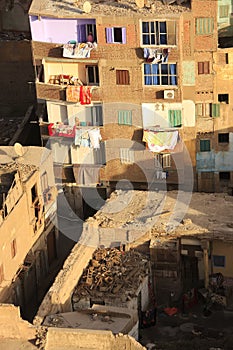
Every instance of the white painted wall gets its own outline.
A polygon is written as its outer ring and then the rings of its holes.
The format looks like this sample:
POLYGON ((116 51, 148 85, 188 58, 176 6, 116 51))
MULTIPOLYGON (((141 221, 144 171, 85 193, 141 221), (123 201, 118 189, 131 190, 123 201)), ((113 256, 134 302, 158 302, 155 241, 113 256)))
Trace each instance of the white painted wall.
POLYGON ((169 127, 168 110, 175 110, 177 109, 182 111, 182 122, 184 127, 195 127, 195 105, 193 101, 189 100, 185 100, 182 104, 180 103, 142 103, 142 109, 143 127, 145 128, 151 126, 158 126, 162 128, 165 128, 169 127))

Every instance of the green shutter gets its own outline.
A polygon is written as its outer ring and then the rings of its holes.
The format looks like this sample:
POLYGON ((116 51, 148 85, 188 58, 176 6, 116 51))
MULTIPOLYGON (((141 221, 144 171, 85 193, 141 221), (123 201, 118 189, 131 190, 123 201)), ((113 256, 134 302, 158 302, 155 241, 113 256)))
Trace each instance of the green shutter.
POLYGON ((210 151, 210 140, 200 140, 200 152, 206 152, 210 151))
POLYGON ((202 103, 197 103, 195 107, 196 116, 202 116, 202 106, 203 108, 202 103))
POLYGON ((181 110, 168 110, 169 123, 170 127, 180 127, 182 124, 181 110))
POLYGON ((132 125, 132 111, 128 110, 121 110, 119 111, 118 112, 118 124, 127 125, 132 125))
POLYGON ((220 103, 215 103, 211 104, 211 116, 214 117, 220 117, 220 103))
POLYGON ((214 33, 213 32, 213 27, 214 21, 213 23, 213 18, 196 18, 196 34, 201 35, 205 35, 214 33))

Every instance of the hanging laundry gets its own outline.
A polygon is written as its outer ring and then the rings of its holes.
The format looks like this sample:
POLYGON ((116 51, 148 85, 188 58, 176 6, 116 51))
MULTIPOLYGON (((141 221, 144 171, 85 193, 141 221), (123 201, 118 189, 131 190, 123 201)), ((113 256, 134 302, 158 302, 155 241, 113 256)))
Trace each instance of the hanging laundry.
POLYGON ((156 178, 158 179, 162 179, 160 180, 165 179, 167 178, 167 173, 162 171, 156 171, 156 178))
POLYGON ((150 151, 158 153, 165 150, 173 150, 175 147, 177 143, 178 139, 178 132, 177 130, 173 131, 158 131, 144 130, 143 135, 143 142, 146 142, 150 151))
POLYGON ((80 89, 80 103, 83 105, 90 104, 91 102, 91 91, 90 87, 86 86, 81 86, 80 89))
POLYGON ((66 89, 66 101, 73 102, 79 102, 80 100, 80 88, 82 87, 78 86, 68 85, 66 89))
POLYGON ((75 146, 81 147, 90 147, 90 138, 87 130, 80 129, 76 128, 75 135, 75 140, 74 142, 75 146))
POLYGON ((146 60, 146 62, 155 64, 158 63, 165 63, 168 61, 168 57, 170 50, 169 48, 163 49, 143 48, 144 53, 144 57, 146 60))
POLYGON ((75 134, 75 140, 74 144, 77 146, 81 146, 82 134, 82 130, 80 129, 76 129, 75 134))
POLYGON ((70 58, 90 58, 90 53, 92 49, 96 49, 97 45, 94 41, 94 43, 89 42, 87 43, 76 43, 72 41, 72 44, 71 41, 68 43, 63 45, 63 57, 70 58))
POLYGON ((95 149, 99 149, 100 147, 100 142, 102 139, 100 132, 100 129, 98 128, 96 129, 92 129, 88 131, 88 132, 90 139, 91 146, 95 149))

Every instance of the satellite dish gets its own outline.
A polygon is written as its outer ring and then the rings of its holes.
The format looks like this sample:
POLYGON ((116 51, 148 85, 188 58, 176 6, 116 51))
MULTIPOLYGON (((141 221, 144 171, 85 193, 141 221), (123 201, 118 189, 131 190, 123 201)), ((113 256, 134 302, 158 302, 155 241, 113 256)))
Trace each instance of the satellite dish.
POLYGON ((142 8, 144 7, 145 3, 145 1, 143 0, 137 0, 135 1, 137 6, 137 7, 141 9, 142 8))
POLYGON ((86 13, 90 13, 91 11, 91 3, 89 1, 85 1, 83 5, 83 11, 86 13))
POLYGON ((20 143, 15 143, 14 145, 14 149, 16 154, 21 157, 24 155, 25 151, 23 147, 20 143))

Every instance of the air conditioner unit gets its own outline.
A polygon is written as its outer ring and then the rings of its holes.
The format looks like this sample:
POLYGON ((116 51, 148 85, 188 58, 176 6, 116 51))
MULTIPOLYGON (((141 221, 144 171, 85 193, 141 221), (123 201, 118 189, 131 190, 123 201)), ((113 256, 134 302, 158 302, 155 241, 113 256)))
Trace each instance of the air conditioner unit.
POLYGON ((174 97, 175 91, 173 90, 165 90, 164 93, 164 99, 174 99, 174 97))

